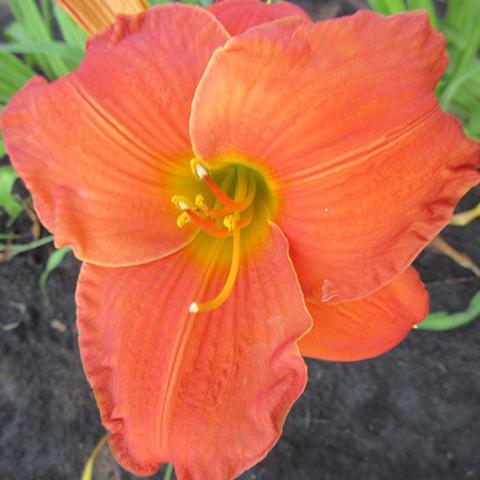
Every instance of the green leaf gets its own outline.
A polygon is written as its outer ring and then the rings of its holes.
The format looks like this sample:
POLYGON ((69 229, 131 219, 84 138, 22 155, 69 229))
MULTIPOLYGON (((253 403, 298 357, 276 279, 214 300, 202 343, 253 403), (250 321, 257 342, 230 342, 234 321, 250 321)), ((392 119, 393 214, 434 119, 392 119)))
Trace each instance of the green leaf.
POLYGON ((20 236, 21 235, 10 233, 0 233, 0 240, 11 240, 18 239, 20 236))
POLYGON ((53 236, 47 236, 26 244, 0 244, 0 253, 6 253, 10 259, 19 254, 27 252, 43 246, 53 242, 53 236))
POLYGON ((0 53, 0 78, 7 80, 18 88, 22 87, 24 83, 34 76, 35 72, 23 62, 13 55, 9 53, 0 53))
POLYGON ((476 319, 480 314, 480 292, 477 292, 472 299, 468 307, 465 311, 451 314, 447 312, 435 312, 431 314, 422 322, 418 326, 419 329, 438 331, 442 331, 454 329, 464 325, 476 319))
POLYGON ((9 224, 13 223, 13 222, 23 210, 23 206, 16 200, 12 192, 13 187, 16 180, 18 178, 17 175, 11 166, 8 165, 0 167, 0 207, 4 209, 10 217, 9 224))
POLYGON ((466 132, 469 136, 475 140, 480 140, 480 102, 476 102, 476 108, 473 109, 466 126, 466 132))
MULTIPOLYGON (((34 0, 23 0, 20 2, 17 0, 7 0, 15 16, 18 23, 24 31, 23 35, 27 37, 22 40, 28 43, 34 43, 38 42, 47 44, 54 41, 53 39, 47 19, 43 16, 34 0)), ((42 69, 47 76, 52 79, 65 75, 70 71, 65 63, 64 59, 55 54, 47 53, 36 51, 33 57, 35 61, 42 69)), ((11 32, 11 27, 6 30, 11 32)))
POLYGON ((82 473, 81 480, 92 480, 93 471, 93 467, 95 460, 97 456, 100 452, 105 444, 108 437, 108 435, 104 435, 98 443, 90 455, 85 465, 82 473))
POLYGON ((407 0, 408 6, 410 10, 417 9, 426 11, 429 17, 431 24, 436 28, 438 28, 439 22, 435 9, 434 5, 432 0, 407 0))
POLYGON ((165 471, 163 480, 171 480, 171 478, 173 471, 173 465, 169 463, 168 465, 167 463, 166 469, 165 471))
POLYGON ((3 139, 0 138, 0 157, 3 157, 6 153, 5 147, 4 144, 3 139))
POLYGON ((368 0, 370 7, 374 10, 378 11, 378 12, 386 15, 398 13, 403 12, 407 10, 407 6, 403 0, 368 0))
MULTIPOLYGON (((5 31, 7 38, 11 38, 17 41, 21 39, 25 41, 32 41, 44 39, 44 35, 46 28, 43 23, 43 19, 38 8, 33 0, 27 0, 19 2, 18 0, 8 0, 8 3, 15 17, 16 21, 9 26, 5 31), (40 22, 41 26, 37 26, 40 22)), ((47 77, 51 79, 54 78, 55 74, 46 56, 37 54, 31 56, 30 60, 41 68, 47 77)), ((47 30, 47 39, 49 37, 47 30)))
POLYGON ((80 28, 76 24, 68 15, 59 5, 55 3, 54 6, 54 14, 59 26, 62 36, 68 44, 77 47, 83 51, 85 47, 85 43, 87 39, 87 34, 80 28))
POLYGON ((51 38, 53 37, 52 18, 52 1, 50 0, 40 0, 40 9, 43 19, 48 31, 48 33, 51 38))
POLYGON ((39 279, 39 284, 42 295, 45 302, 47 305, 49 302, 46 286, 47 288, 47 284, 48 278, 51 272, 59 266, 67 253, 72 250, 68 247, 62 247, 64 248, 57 249, 52 252, 49 257, 46 266, 39 279))
POLYGON ((461 49, 465 48, 468 44, 468 39, 463 32, 458 30, 453 26, 447 24, 443 24, 442 29, 443 33, 446 35, 448 43, 454 45, 456 48, 461 49))
POLYGON ((26 41, 4 44, 0 44, 0 52, 17 53, 23 54, 26 53, 45 53, 57 56, 75 63, 80 62, 83 56, 83 52, 80 48, 69 45, 63 42, 52 41, 50 42, 37 42, 33 41, 26 41))
POLYGON ((453 99, 459 88, 468 80, 476 75, 480 74, 480 62, 475 60, 465 72, 458 75, 451 80, 448 85, 443 92, 440 98, 440 103, 444 109, 448 110, 453 99))

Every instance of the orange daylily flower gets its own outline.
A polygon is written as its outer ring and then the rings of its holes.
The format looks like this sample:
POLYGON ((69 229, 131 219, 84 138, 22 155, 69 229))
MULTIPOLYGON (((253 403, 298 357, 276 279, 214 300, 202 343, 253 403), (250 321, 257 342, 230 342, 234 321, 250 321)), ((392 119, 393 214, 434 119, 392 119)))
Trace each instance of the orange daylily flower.
MULTIPOLYGON (((277 2, 273 4, 261 2, 257 0, 222 0, 212 4, 208 8, 219 20, 231 35, 236 35, 252 27, 277 19, 290 16, 300 16, 308 19, 307 14, 299 6, 283 1, 277 2)), ((56 0, 89 35, 95 35, 114 23, 118 14, 133 14, 145 11, 148 7, 147 0, 56 0)))
POLYGON ((0 118, 10 159, 32 193, 42 223, 55 234, 57 246, 71 245, 83 265, 76 293, 81 355, 117 460, 129 470, 144 475, 157 471, 162 462, 174 462, 178 479, 231 479, 263 458, 279 438, 285 417, 308 380, 302 355, 331 360, 355 360, 375 356, 397 345, 428 310, 426 290, 410 265, 420 250, 446 225, 459 198, 478 181, 479 145, 465 137, 458 120, 440 110, 433 91, 448 62, 442 36, 430 28, 426 15, 415 13, 385 18, 365 10, 349 17, 315 23, 288 10, 279 21, 261 12, 273 7, 253 0, 228 0, 207 10, 176 4, 156 7, 136 16, 119 18, 115 25, 89 41, 86 58, 77 71, 51 84, 36 77, 12 99, 0 118))

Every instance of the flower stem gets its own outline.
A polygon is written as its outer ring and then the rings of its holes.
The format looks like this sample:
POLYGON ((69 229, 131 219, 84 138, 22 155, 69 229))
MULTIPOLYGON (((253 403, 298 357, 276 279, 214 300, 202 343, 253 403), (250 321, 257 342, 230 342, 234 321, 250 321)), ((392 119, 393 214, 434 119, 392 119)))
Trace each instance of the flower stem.
POLYGON ((171 480, 171 478, 173 470, 173 465, 169 463, 170 464, 167 464, 163 480, 171 480))

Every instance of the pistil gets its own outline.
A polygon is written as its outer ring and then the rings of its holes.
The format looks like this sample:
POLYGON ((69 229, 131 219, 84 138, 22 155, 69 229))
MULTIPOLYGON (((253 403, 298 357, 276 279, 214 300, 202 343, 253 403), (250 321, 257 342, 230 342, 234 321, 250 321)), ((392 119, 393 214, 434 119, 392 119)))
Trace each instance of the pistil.
POLYGON ((240 258, 240 229, 235 229, 233 233, 233 245, 232 258, 229 273, 226 281, 222 289, 214 299, 202 303, 192 302, 189 308, 190 313, 204 312, 213 310, 221 306, 229 297, 233 289, 238 273, 240 258))

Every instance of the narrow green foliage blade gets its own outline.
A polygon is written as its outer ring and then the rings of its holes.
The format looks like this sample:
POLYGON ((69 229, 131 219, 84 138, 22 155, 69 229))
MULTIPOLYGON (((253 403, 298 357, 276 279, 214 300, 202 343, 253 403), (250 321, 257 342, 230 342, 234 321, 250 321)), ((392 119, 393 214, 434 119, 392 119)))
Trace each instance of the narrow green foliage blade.
POLYGON ((104 435, 98 443, 90 455, 85 465, 82 473, 81 480, 92 480, 93 476, 93 468, 95 460, 98 454, 99 454, 106 442, 108 435, 104 435))
POLYGON ((14 257, 16 255, 30 251, 38 248, 53 242, 53 236, 47 236, 26 244, 0 244, 0 252, 4 252, 8 253, 10 258, 14 257))
POLYGON ((467 309, 463 312, 450 314, 447 312, 435 312, 431 314, 422 322, 418 324, 418 328, 425 330, 442 331, 454 329, 464 325, 476 319, 480 314, 480 292, 477 292, 472 299, 467 309))
POLYGON ((171 480, 172 475, 173 471, 173 465, 169 463, 166 467, 163 480, 171 480))
POLYGON ((371 8, 381 13, 386 15, 404 12, 407 10, 407 6, 403 0, 368 0, 368 4, 369 4, 371 8))
POLYGON ((58 4, 54 3, 54 14, 62 35, 62 36, 68 44, 78 48, 84 51, 85 45, 87 38, 87 34, 75 24, 75 23, 58 4))
MULTIPOLYGON (((47 20, 43 16, 34 0, 22 0, 21 2, 9 0, 9 5, 16 4, 16 10, 11 9, 17 20, 21 25, 25 31, 30 41, 36 41, 47 44, 53 40, 47 20)), ((69 70, 63 59, 58 56, 47 51, 43 53, 37 50, 34 54, 35 62, 40 66, 47 76, 52 79, 68 74, 69 70)))
POLYGON ((13 187, 15 182, 18 177, 13 168, 10 165, 0 166, 0 208, 6 211, 9 217, 9 224, 13 223, 18 216, 23 210, 23 206, 18 202, 12 192, 13 187))
POLYGON ((72 250, 68 247, 64 247, 59 249, 54 250, 48 258, 46 266, 39 279, 39 286, 45 303, 48 304, 49 300, 47 292, 47 283, 50 273, 54 270, 60 265, 64 258, 67 253, 72 250))
POLYGON ((407 0, 408 6, 410 10, 425 10, 428 15, 431 23, 435 28, 439 28, 439 20, 432 0, 407 0))
POLYGON ((480 74, 480 61, 476 60, 470 64, 470 65, 464 72, 457 75, 452 78, 443 92, 440 98, 440 102, 442 106, 445 110, 449 110, 451 102, 452 102, 459 89, 469 80, 480 74))
POLYGON ((53 34, 52 17, 53 19, 52 10, 52 1, 50 0, 40 0, 40 10, 46 27, 50 38, 53 38, 53 34))
POLYGON ((34 76, 36 72, 12 54, 8 53, 0 53, 0 78, 8 81, 18 89, 22 87, 24 83, 34 76))
POLYGON ((67 60, 71 62, 80 62, 83 55, 83 51, 80 48, 69 45, 63 42, 53 41, 42 43, 42 42, 29 41, 15 42, 4 44, 0 44, 0 53, 17 53, 21 54, 28 53, 47 53, 53 56, 67 60))

